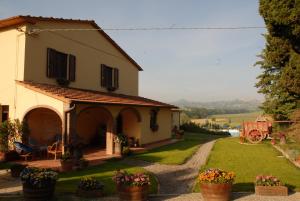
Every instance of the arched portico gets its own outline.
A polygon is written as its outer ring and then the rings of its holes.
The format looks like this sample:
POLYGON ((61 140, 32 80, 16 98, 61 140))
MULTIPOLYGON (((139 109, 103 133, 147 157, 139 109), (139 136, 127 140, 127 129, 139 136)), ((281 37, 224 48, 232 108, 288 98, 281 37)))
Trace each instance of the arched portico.
POLYGON ((62 139, 62 120, 59 114, 54 110, 48 107, 36 107, 27 111, 25 115, 24 116, 23 120, 27 123, 29 131, 28 138, 38 146, 41 146, 50 145, 56 141, 62 139))
POLYGON ((141 129, 140 123, 142 120, 141 116, 139 112, 139 111, 134 108, 130 107, 126 107, 128 108, 123 108, 119 113, 117 117, 117 125, 116 127, 117 133, 121 133, 127 136, 131 143, 138 142, 139 145, 141 135, 140 137, 141 129))
POLYGON ((76 119, 76 132, 81 142, 89 147, 93 147, 106 149, 106 154, 113 154, 113 117, 110 111, 103 107, 96 106, 94 107, 88 107, 80 111, 76 119))

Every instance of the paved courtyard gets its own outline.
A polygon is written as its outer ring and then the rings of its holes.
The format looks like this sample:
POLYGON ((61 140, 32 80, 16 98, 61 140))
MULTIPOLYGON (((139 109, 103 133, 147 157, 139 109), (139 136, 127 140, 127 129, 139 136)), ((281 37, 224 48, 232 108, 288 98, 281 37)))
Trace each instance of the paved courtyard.
MULTIPOLYGON (((300 199, 300 193, 296 193, 288 196, 286 197, 280 197, 258 196, 253 195, 255 194, 242 193, 233 193, 233 199, 231 200, 238 201, 299 201, 300 199)), ((203 201, 202 197, 200 193, 194 193, 190 194, 172 195, 166 196, 168 195, 162 196, 164 195, 158 196, 150 196, 149 201, 203 201)), ((58 198, 53 199, 53 201, 118 201, 120 200, 116 197, 110 197, 94 199, 86 199, 80 198, 73 196, 67 196, 63 195, 58 198)), ((22 197, 10 196, 1 196, 0 194, 0 201, 22 201, 22 197)))

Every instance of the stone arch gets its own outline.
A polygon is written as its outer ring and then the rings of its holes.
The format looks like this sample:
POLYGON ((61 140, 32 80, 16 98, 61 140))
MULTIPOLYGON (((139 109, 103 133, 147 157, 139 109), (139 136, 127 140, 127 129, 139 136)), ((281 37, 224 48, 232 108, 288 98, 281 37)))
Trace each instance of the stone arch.
POLYGON ((98 106, 92 106, 82 109, 78 114, 76 120, 76 132, 79 137, 80 141, 88 147, 94 147, 106 149, 106 153, 113 154, 113 130, 114 120, 112 115, 110 111, 104 107, 98 106))
POLYGON ((57 140, 61 140, 62 138, 63 123, 62 118, 58 111, 48 106, 38 106, 28 109, 23 118, 23 122, 24 121, 27 123, 29 131, 28 138, 29 142, 34 144, 43 146, 47 145, 51 145, 53 143, 57 140))
POLYGON ((126 135, 128 138, 130 146, 131 145, 136 143, 137 141, 140 142, 141 132, 141 126, 140 124, 142 120, 141 116, 138 110, 134 108, 130 107, 126 107, 121 110, 118 115, 116 124, 117 132, 126 135))
POLYGON ((118 113, 121 114, 126 111, 130 111, 135 114, 138 121, 139 122, 143 121, 142 120, 142 118, 139 111, 135 108, 131 107, 127 107, 122 109, 120 109, 122 110, 118 113))

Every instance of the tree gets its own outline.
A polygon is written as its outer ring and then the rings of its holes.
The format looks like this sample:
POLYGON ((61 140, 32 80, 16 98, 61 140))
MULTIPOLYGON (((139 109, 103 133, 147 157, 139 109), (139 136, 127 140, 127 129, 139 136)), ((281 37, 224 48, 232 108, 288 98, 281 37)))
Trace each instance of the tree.
POLYGON ((260 4, 259 11, 266 24, 268 32, 265 36, 266 42, 266 46, 259 57, 262 59, 255 64, 259 65, 263 72, 258 77, 258 81, 255 86, 259 88, 258 92, 265 95, 265 101, 262 106, 265 112, 273 115, 275 119, 288 119, 290 114, 297 108, 299 107, 300 91, 300 0, 287 0, 283 1, 273 0, 260 0, 260 4))

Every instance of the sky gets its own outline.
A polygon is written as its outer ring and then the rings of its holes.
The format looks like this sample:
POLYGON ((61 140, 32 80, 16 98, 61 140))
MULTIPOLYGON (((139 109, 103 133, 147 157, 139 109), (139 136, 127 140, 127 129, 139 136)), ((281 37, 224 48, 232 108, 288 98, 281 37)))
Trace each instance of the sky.
MULTIPOLYGON (((240 99, 244 100, 263 99, 262 95, 258 94, 255 86, 256 78, 260 73, 259 67, 253 67, 254 63, 258 60, 257 56, 264 47, 265 43, 263 36, 265 29, 257 29, 253 30, 176 30, 154 31, 106 31, 135 61, 141 65, 144 71, 140 72, 139 83, 139 94, 142 96, 168 102, 184 99, 192 101, 214 101, 240 99)), ((264 22, 258 12, 258 0, 136 0, 43 0, 0 0, 0 19, 18 15, 48 16, 81 19, 93 19, 101 28, 172 27, 211 27, 264 26, 264 22)))

